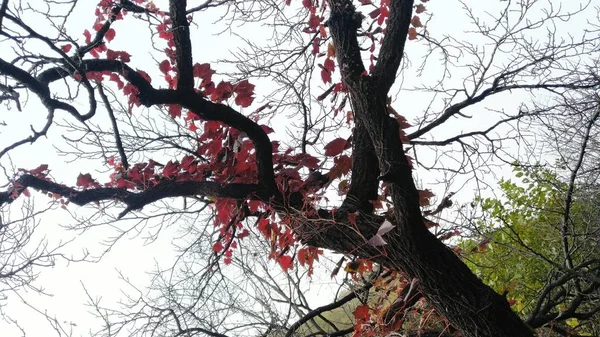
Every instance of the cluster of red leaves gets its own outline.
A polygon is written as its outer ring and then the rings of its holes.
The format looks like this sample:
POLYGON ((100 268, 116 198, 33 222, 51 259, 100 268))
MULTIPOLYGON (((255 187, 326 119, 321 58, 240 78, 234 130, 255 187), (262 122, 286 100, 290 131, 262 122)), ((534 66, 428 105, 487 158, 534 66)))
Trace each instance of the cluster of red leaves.
POLYGON ((410 307, 404 305, 411 301, 411 296, 415 296, 416 291, 410 292, 409 298, 405 298, 398 296, 406 289, 410 289, 411 283, 405 274, 395 272, 385 278, 380 278, 375 281, 373 285, 376 292, 374 297, 366 304, 357 306, 354 312, 354 316, 355 324, 353 336, 384 336, 397 331, 402 328, 406 331, 422 331, 426 330, 443 331, 448 327, 448 322, 440 315, 422 298, 410 307))

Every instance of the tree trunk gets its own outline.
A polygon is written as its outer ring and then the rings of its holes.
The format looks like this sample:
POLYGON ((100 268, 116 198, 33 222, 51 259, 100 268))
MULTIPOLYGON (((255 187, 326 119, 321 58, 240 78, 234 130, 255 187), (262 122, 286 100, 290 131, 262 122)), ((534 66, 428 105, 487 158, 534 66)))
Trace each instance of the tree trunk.
MULTIPOLYGON (((396 229, 386 235, 385 256, 382 261, 388 267, 402 270, 411 277, 419 280, 419 288, 430 303, 466 336, 479 337, 499 337, 534 336, 533 332, 510 308, 506 300, 476 277, 458 257, 426 228, 421 212, 418 193, 412 175, 412 170, 403 149, 397 121, 389 116, 386 103, 389 88, 393 82, 403 51, 404 41, 395 41, 400 45, 397 50, 383 42, 378 61, 385 65, 391 65, 391 69, 376 69, 369 75, 365 75, 356 35, 357 28, 356 13, 350 1, 330 1, 331 15, 328 25, 332 36, 343 81, 348 91, 356 123, 352 139, 361 140, 361 145, 354 144, 353 152, 352 187, 359 181, 372 181, 373 172, 379 172, 379 179, 387 183, 393 203, 396 229), (355 170, 359 166, 372 165, 379 168, 355 170), (377 160, 364 160, 375 155, 377 160), (370 139, 370 144, 363 140, 370 139)), ((391 6, 392 10, 386 40, 395 34, 405 40, 412 9, 412 1, 394 0, 391 6)), ((348 199, 358 200, 357 204, 365 204, 363 197, 371 194, 376 185, 363 188, 364 196, 349 194, 348 199)), ((363 233, 373 231, 373 228, 359 228, 363 233)), ((369 209, 359 208, 362 213, 369 209)))

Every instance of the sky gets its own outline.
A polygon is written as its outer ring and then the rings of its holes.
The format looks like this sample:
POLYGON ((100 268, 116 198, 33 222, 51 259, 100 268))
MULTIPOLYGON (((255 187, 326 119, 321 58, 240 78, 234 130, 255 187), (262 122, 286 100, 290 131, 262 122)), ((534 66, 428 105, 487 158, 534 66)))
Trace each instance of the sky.
MULTIPOLYGON (((33 242, 46 240, 52 245, 72 240, 62 251, 77 260, 88 253, 95 258, 102 254, 100 261, 93 263, 84 262, 68 263, 59 260, 54 267, 39 269, 40 275, 34 284, 42 288, 48 295, 23 290, 19 294, 7 293, 8 298, 0 302, 2 312, 19 322, 26 330, 28 336, 59 335, 45 319, 23 303, 25 299, 60 322, 72 322, 73 336, 86 336, 98 322, 91 319, 86 306, 86 289, 95 297, 101 298, 104 304, 115 304, 124 297, 121 289, 128 289, 119 277, 119 271, 140 288, 150 285, 149 273, 157 266, 167 266, 173 262, 173 246, 181 232, 179 224, 167 225, 153 221, 142 229, 132 221, 109 223, 84 230, 78 227, 77 218, 98 218, 95 208, 69 206, 67 210, 57 209, 40 216, 33 242), (120 234, 125 236, 109 249, 103 243, 120 234), (156 240, 147 239, 159 230, 161 231, 156 240), (122 234, 129 227, 131 232, 122 234)), ((193 41, 196 62, 212 62, 218 70, 225 72, 229 66, 217 60, 229 59, 232 52, 243 45, 242 37, 261 43, 268 43, 270 27, 257 25, 238 26, 217 36, 224 29, 224 23, 213 11, 196 15, 193 41)), ((57 156, 57 148, 64 150, 68 148, 61 136, 74 136, 66 133, 64 128, 53 127, 48 135, 48 141, 44 139, 15 151, 0 161, 4 167, 34 168, 42 164, 49 164, 54 178, 58 181, 74 185, 77 174, 95 171, 94 177, 107 177, 107 169, 99 167, 96 161, 57 156)), ((440 74, 440 62, 433 58, 421 74, 409 70, 404 73, 394 88, 394 107, 410 121, 421 114, 430 104, 433 95, 408 89, 420 85, 435 84, 440 74)), ((130 20, 114 24, 118 35, 111 44, 111 49, 131 51, 133 66, 148 71, 153 78, 159 78, 155 52, 148 49, 149 33, 143 25, 132 26, 130 20)), ((459 40, 487 42, 479 36, 463 33, 470 27, 461 3, 435 0, 428 3, 428 11, 434 14, 426 26, 433 36, 445 34, 459 40)), ((0 127, 0 144, 6 144, 29 133, 30 125, 39 129, 45 120, 45 111, 33 95, 29 96, 22 112, 0 106, 0 119, 11 127, 0 127)), ((439 139, 489 124, 489 107, 514 111, 527 96, 515 92, 487 100, 482 105, 464 112, 473 116, 467 121, 451 120, 435 134, 439 139)), ((68 35, 82 37, 81 32, 93 24, 94 1, 81 1, 66 26, 68 35)), ((323 276, 310 285, 309 298, 313 306, 322 305, 331 300, 332 289, 336 280, 328 281, 327 272, 323 267, 323 276)), ((436 170, 417 170, 418 182, 434 189, 436 193, 444 194, 443 174, 436 170)), ((415 42, 409 42, 406 53, 413 70, 427 54, 427 50, 415 42)), ((477 17, 483 17, 500 9, 505 2, 489 2, 465 1, 474 6, 477 17)), ((444 87, 460 87, 468 68, 458 67, 444 79, 444 87)), ((460 189, 464 200, 472 198, 476 186, 462 182, 459 177, 451 188, 460 189)), ((21 336, 19 329, 0 320, 1 336, 21 336)), ((468 66, 470 56, 463 50, 454 50, 455 62, 468 66)), ((261 92, 267 93, 274 84, 261 79, 262 88, 258 86, 257 105, 261 104, 261 92)), ((48 205, 48 198, 34 192, 32 198, 37 208, 48 205)), ((49 29, 47 20, 34 20, 33 27, 41 32, 49 29)), ((47 47, 35 42, 26 47, 36 51, 47 51, 47 47)), ((435 156, 424 152, 420 160, 427 164, 433 162, 435 156)), ((494 181, 500 176, 510 174, 507 169, 500 169, 489 180, 494 181)), ((5 60, 14 56, 11 51, 2 48, 0 55, 5 60)), ((283 114, 271 125, 285 125, 287 117, 283 114)), ((476 54, 488 57, 490 52, 483 47, 476 54)), ((573 31, 582 29, 571 21, 568 28, 573 31)), ((578 21, 585 26, 585 18, 593 15, 593 10, 578 21)), ((565 7, 575 6, 573 1, 561 1, 565 7)), ((156 1, 160 8, 166 8, 165 1, 156 1)), ((99 116, 96 123, 107 123, 106 119, 99 116)), ((432 104, 433 108, 443 103, 438 100, 432 104)), ((18 207, 12 206, 13 213, 18 213, 18 207)), ((513 144, 512 149, 518 150, 518 144, 513 144)), ((40 5, 37 0, 31 4, 40 5)), ((284 133, 278 135, 284 140, 284 133)))

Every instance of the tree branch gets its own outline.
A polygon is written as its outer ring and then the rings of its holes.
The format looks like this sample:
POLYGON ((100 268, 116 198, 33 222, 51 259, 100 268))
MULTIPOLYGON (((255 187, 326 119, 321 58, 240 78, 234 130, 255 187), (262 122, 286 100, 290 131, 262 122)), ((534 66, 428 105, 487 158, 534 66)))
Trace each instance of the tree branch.
POLYGON ((378 60, 373 70, 372 75, 375 80, 379 84, 382 91, 387 93, 395 81, 398 70, 402 59, 407 38, 412 15, 413 0, 396 0, 390 2, 390 15, 389 20, 378 57, 378 60))
POLYGON ((192 62, 192 49, 190 37, 189 24, 186 15, 187 0, 170 0, 169 2, 170 14, 172 22, 172 29, 176 50, 176 58, 178 73, 177 89, 179 90, 192 91, 194 84, 192 62))

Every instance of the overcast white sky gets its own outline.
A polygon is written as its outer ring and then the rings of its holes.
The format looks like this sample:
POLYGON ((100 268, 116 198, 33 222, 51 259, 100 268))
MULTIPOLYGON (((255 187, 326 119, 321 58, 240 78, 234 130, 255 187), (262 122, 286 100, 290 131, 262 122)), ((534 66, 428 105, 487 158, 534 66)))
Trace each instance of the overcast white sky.
MULTIPOLYGON (((171 244, 178 231, 177 225, 165 229, 156 241, 146 245, 143 238, 154 229, 144 229, 140 236, 127 235, 124 240, 120 240, 98 263, 73 263, 68 265, 59 261, 56 267, 39 269, 40 275, 35 284, 45 289, 50 296, 41 296, 33 292, 19 294, 43 311, 61 321, 75 322, 74 336, 87 335, 87 331, 94 330, 96 322, 91 319, 84 304, 86 300, 82 284, 95 296, 101 297, 106 305, 117 302, 122 296, 120 291, 125 285, 119 280, 117 270, 121 271, 135 284, 141 288, 148 284, 148 271, 152 271, 157 263, 164 266, 171 262, 173 257, 171 244)), ((56 156, 55 144, 64 149, 64 144, 60 140, 62 129, 55 127, 49 132, 48 140, 42 139, 33 145, 24 147, 1 159, 2 166, 33 169, 41 164, 49 164, 53 177, 58 181, 73 185, 78 174, 89 172, 96 176, 102 175, 93 173, 98 163, 77 161, 71 164, 66 158, 56 156)), ((74 225, 76 221, 66 211, 58 210, 39 216, 40 227, 36 238, 47 237, 51 244, 73 238, 74 242, 64 251, 76 257, 81 256, 83 248, 93 255, 99 254, 105 248, 98 243, 115 235, 117 229, 107 226, 94 228, 85 232, 69 231, 60 226, 74 225)), ((194 22, 200 26, 193 33, 196 62, 207 62, 227 58, 230 50, 238 47, 241 40, 227 33, 218 36, 213 34, 222 30, 223 22, 212 23, 216 16, 210 12, 195 15, 194 22)), ((132 19, 114 24, 118 35, 110 47, 115 50, 125 50, 131 53, 133 66, 147 71, 159 83, 159 74, 148 43, 149 37, 147 30, 141 25, 131 27, 132 19)), ((30 124, 39 129, 45 120, 45 111, 33 97, 29 97, 22 113, 0 106, 0 121, 5 121, 9 127, 0 127, 0 144, 4 145, 28 133, 30 124)), ((434 0, 427 4, 429 10, 434 16, 428 26, 433 35, 447 34, 459 38, 468 27, 459 2, 434 0)), ((24 305, 17 294, 8 293, 8 299, 0 303, 3 312, 19 322, 27 330, 27 336, 51 336, 57 334, 43 318, 24 305)), ((83 29, 90 29, 94 20, 93 14, 95 1, 80 1, 78 8, 71 16, 66 30, 73 36, 80 36, 83 29)), ((402 92, 395 98, 400 103, 393 105, 410 120, 419 113, 429 102, 429 96, 415 93, 402 92)), ((489 123, 489 117, 479 109, 468 111, 474 116, 467 125, 463 122, 451 124, 441 129, 438 134, 456 135, 456 129, 463 130, 489 123)), ((268 36, 268 28, 253 27, 234 28, 234 31, 259 43, 268 36)), ((431 67, 419 78, 414 78, 409 71, 403 80, 403 88, 410 88, 418 82, 428 82, 428 76, 439 76, 432 62, 431 67)), ((490 106, 514 109, 519 105, 519 98, 514 96, 509 101, 503 96, 486 102, 490 106)), ((315 285, 311 299, 317 304, 322 304, 330 300, 330 288, 315 285)), ((409 42, 406 52, 413 65, 418 64, 424 50, 414 42, 409 42)), ((482 16, 485 11, 496 12, 505 2, 489 1, 484 5, 475 0, 466 2, 475 4, 482 16)), ((22 336, 18 329, 0 320, 0 336, 22 336)), ((432 183, 440 177, 419 169, 418 176, 424 182, 432 183)), ((70 206, 69 211, 81 216, 93 214, 91 209, 70 206)), ((49 201, 46 197, 33 192, 32 198, 38 207, 42 207, 49 201)), ((48 29, 48 22, 37 20, 32 23, 38 31, 43 32, 48 29)), ((447 81, 461 83, 462 75, 457 69, 447 81)), ((6 60, 11 59, 13 52, 1 48, 0 57, 6 60)), ((464 188, 464 199, 471 198, 473 187, 464 188)), ((564 6, 573 6, 574 1, 560 1, 564 6)), ((580 28, 570 21, 569 28, 575 31, 580 28)), ((155 2, 162 8, 167 8, 164 0, 155 2)), ((122 229, 129 224, 122 222, 114 225, 122 229)), ((29 2, 35 6, 43 2, 37 0, 29 2)), ((223 71, 222 65, 214 64, 214 68, 223 71)), ((191 7, 201 1, 189 1, 191 7)), ((30 45, 32 49, 44 47, 37 45, 30 45)), ((13 212, 18 214, 18 208, 13 206, 13 212)), ((261 102, 258 96, 257 105, 261 102)))

